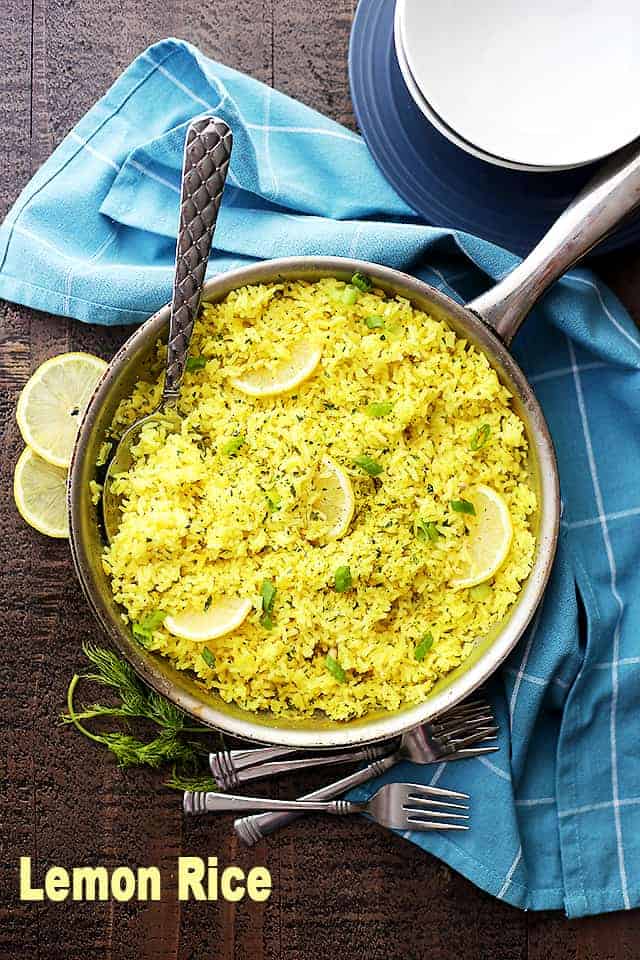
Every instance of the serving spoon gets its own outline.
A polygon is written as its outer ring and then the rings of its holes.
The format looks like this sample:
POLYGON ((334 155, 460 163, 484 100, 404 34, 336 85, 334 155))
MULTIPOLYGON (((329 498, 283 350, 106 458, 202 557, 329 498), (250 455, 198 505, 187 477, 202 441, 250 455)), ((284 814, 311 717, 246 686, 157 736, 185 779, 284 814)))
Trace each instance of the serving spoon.
POLYGON ((179 430, 180 418, 178 401, 195 320, 199 309, 205 274, 229 164, 232 146, 232 133, 227 124, 219 118, 208 116, 193 121, 188 128, 185 141, 182 176, 180 213, 164 385, 159 405, 153 412, 134 422, 123 434, 107 468, 102 499, 104 526, 109 543, 115 537, 121 521, 121 497, 111 491, 116 475, 128 472, 133 460, 131 450, 139 440, 142 429, 152 422, 161 423, 171 431, 179 430))

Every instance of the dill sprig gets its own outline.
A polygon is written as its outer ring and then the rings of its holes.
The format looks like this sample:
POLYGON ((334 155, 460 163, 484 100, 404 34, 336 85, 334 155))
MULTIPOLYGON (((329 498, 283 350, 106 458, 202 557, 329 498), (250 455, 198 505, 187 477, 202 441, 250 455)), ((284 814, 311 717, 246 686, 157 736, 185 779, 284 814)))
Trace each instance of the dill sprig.
POLYGON ((170 778, 165 783, 165 785, 177 790, 198 792, 199 791, 218 791, 217 783, 209 776, 194 776, 192 777, 181 775, 175 769, 170 778))
POLYGON ((172 773, 166 785, 176 789, 197 789, 216 790, 215 782, 205 774, 207 750, 202 745, 186 738, 190 734, 212 734, 211 729, 201 724, 194 725, 180 709, 141 682, 130 665, 108 649, 86 643, 82 650, 94 669, 86 674, 74 674, 67 691, 67 713, 61 716, 62 723, 71 724, 86 737, 108 749, 114 756, 119 767, 147 766, 156 770, 171 764, 172 773), (127 721, 136 719, 153 723, 159 730, 150 740, 142 740, 130 733, 121 731, 95 732, 87 728, 82 721, 109 718, 127 721), (108 687, 114 692, 117 702, 112 705, 96 703, 77 709, 74 703, 76 688, 81 681, 89 681, 108 687))

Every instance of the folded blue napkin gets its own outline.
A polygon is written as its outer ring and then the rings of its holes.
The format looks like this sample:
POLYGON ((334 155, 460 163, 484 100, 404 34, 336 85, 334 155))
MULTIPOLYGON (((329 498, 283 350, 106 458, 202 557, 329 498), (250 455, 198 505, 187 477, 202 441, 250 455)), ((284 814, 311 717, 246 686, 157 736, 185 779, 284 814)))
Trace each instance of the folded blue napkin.
MULTIPOLYGON (((409 839, 436 854, 485 890, 513 904, 530 909, 564 908, 571 917, 640 905, 640 768, 637 726, 640 713, 640 334, 613 295, 588 270, 578 269, 553 287, 519 334, 514 352, 538 392, 558 450, 564 507, 560 545, 550 586, 531 628, 489 690, 500 725, 500 753, 442 766, 395 768, 392 776, 445 785, 472 793, 473 827, 465 834, 407 834, 409 839)), ((139 323, 170 298, 183 140, 190 117, 212 109, 234 129, 234 152, 209 270, 211 275, 260 259, 295 254, 356 256, 405 269, 463 301, 473 297, 514 266, 515 256, 467 234, 421 225, 380 175, 360 137, 291 99, 206 57, 186 43, 170 39, 152 46, 138 58, 62 142, 19 197, 0 231, 0 295, 25 305, 95 323, 139 323)))

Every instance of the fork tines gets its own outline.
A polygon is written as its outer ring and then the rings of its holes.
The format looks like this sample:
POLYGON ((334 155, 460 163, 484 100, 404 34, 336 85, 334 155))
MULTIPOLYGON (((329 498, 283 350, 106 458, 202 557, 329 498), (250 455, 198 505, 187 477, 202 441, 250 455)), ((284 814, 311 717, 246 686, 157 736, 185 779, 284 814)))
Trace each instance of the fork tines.
POLYGON ((479 700, 469 702, 453 708, 445 713, 440 715, 431 722, 431 726, 435 729, 448 728, 461 723, 481 721, 493 723, 493 714, 491 706, 485 702, 479 700))
MULTIPOLYGON (((404 784, 405 792, 405 799, 402 806, 408 828, 419 830, 467 830, 469 825, 458 821, 469 821, 469 805, 462 803, 455 803, 434 799, 434 792, 438 788, 414 784, 404 784)), ((462 799, 469 799, 468 795, 451 791, 445 791, 448 796, 456 796, 462 799)))
MULTIPOLYGON (((429 729, 443 756, 455 753, 461 756, 473 756, 478 752, 469 750, 474 745, 485 741, 497 739, 498 728, 495 722, 491 707, 481 700, 466 703, 453 709, 429 723, 429 729)), ((486 746, 481 752, 486 752, 486 746)))

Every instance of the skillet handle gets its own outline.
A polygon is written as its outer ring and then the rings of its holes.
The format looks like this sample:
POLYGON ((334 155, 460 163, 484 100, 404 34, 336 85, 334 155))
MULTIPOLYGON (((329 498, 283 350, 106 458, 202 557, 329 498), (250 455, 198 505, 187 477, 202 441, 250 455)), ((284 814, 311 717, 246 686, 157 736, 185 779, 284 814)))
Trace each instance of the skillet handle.
POLYGON ((467 307, 493 328, 506 344, 510 343, 529 311, 552 283, 586 254, 626 216, 640 204, 640 138, 616 153, 610 159, 587 184, 555 222, 546 234, 522 262, 492 288, 468 303, 467 307))

